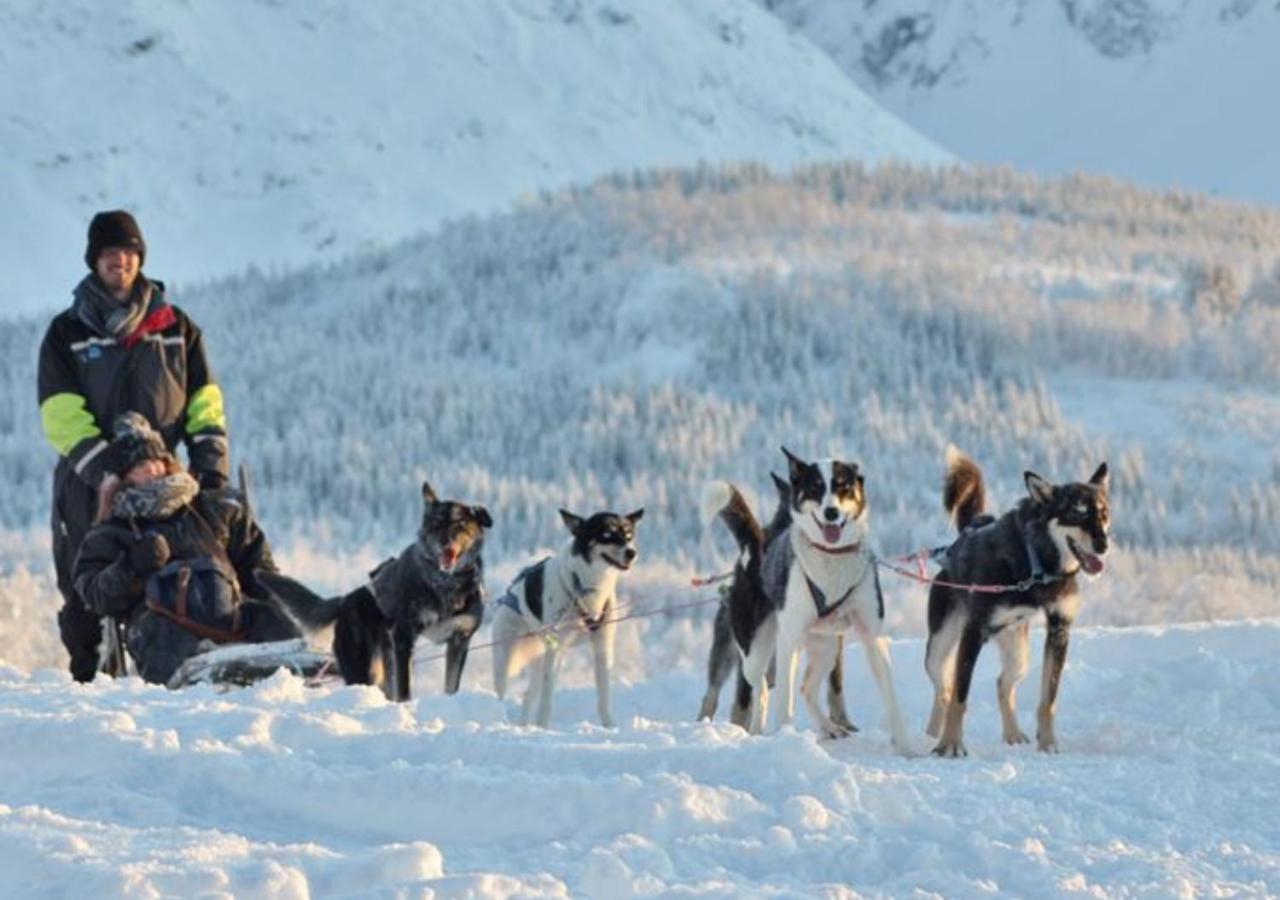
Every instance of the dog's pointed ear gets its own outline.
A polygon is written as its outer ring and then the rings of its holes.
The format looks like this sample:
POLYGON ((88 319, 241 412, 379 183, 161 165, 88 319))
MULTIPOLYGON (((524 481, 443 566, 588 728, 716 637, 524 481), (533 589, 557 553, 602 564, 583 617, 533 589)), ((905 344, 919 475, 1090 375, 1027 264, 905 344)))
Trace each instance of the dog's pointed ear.
POLYGON ((1023 475, 1028 492, 1032 499, 1039 503, 1045 504, 1051 501, 1055 490, 1054 485, 1033 471, 1027 470, 1023 475))
POLYGON ((438 497, 428 482, 424 480, 422 487, 422 497, 425 504, 432 505, 438 502, 438 497))
POLYGON ((1105 490, 1109 488, 1109 472, 1107 463, 1104 461, 1089 479, 1089 483, 1105 490))
POLYGON ((809 464, 794 455, 784 446, 780 448, 788 460, 789 470, 789 477, 792 484, 796 483, 802 479, 808 468, 809 464))
POLYGON ((580 517, 573 514, 562 508, 559 512, 565 524, 569 531, 574 537, 578 537, 585 521, 580 517))
POLYGON ((784 500, 789 498, 790 494, 790 485, 788 481, 780 476, 776 473, 771 471, 770 476, 779 495, 784 500))
POLYGON ((644 513, 644 509, 640 508, 624 516, 633 526, 641 519, 643 518, 644 513))
POLYGON ((474 506, 472 509, 476 520, 482 528, 491 528, 493 525, 493 520, 488 510, 482 506, 474 506))

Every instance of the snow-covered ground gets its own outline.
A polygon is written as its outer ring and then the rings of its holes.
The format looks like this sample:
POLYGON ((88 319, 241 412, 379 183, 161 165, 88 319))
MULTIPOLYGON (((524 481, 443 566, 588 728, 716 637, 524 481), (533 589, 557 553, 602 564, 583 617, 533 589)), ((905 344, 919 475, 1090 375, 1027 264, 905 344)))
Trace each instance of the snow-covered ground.
POLYGON ((155 0, 124 0, 106 7, 91 0, 0 0, 0 143, 6 159, 1 169, 0 267, 8 273, 2 311, 58 308, 81 275, 85 229, 93 211, 124 206, 138 213, 156 272, 181 281, 325 260, 396 242, 463 214, 504 209, 521 196, 633 167, 751 159, 781 167, 817 159, 947 161, 950 155, 876 106, 828 57, 748 0, 490 0, 358 3, 330 0, 177 4, 155 0))
MULTIPOLYGON (((981 659, 968 720, 969 758, 957 761, 893 756, 859 651, 847 655, 852 712, 864 731, 846 742, 821 742, 805 727, 754 738, 725 723, 693 723, 703 681, 695 664, 672 658, 671 648, 704 637, 706 626, 633 624, 627 659, 648 661, 649 674, 617 691, 618 730, 604 730, 591 722, 594 702, 582 653, 575 657, 550 730, 516 727, 488 688, 488 656, 475 651, 459 696, 442 697, 438 662, 419 667, 419 698, 398 707, 366 688, 310 687, 283 672, 256 687, 222 693, 200 686, 177 695, 130 680, 78 688, 59 672, 0 669, 0 867, 8 896, 463 897, 557 896, 848 897, 1267 897, 1280 892, 1280 728, 1280 619, 1164 628, 1077 631, 1059 708, 1060 756, 1001 744, 994 695, 995 653, 981 659)), ((919 640, 896 641, 893 654, 904 710, 916 731, 929 702, 919 640)), ((1036 661, 1021 692, 1024 726, 1031 720, 1039 677, 1036 661)))
POLYGON ((972 162, 1006 162, 1025 170, 1053 174, 1080 171, 1106 173, 1152 186, 1187 188, 1280 204, 1280 173, 1274 163, 1280 118, 1270 113, 1272 87, 1280 76, 1280 6, 1259 0, 1002 0, 880 0, 855 4, 845 0, 758 0, 808 39, 829 52, 865 91, 908 123, 972 162))

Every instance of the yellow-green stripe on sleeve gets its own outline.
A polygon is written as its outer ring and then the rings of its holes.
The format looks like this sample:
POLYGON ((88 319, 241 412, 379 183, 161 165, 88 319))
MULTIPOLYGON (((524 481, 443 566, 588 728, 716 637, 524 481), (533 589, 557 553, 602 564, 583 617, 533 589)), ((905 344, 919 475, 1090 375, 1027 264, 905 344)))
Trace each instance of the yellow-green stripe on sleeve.
POLYGON ((217 428, 225 432, 226 426, 222 393, 217 384, 210 383, 198 389, 191 397, 187 405, 186 432, 191 436, 210 428, 217 428))
POLYGON ((76 445, 87 438, 101 436, 101 430, 91 413, 87 410, 85 398, 80 394, 65 392, 51 395, 40 406, 42 425, 46 438, 61 456, 67 456, 76 445))

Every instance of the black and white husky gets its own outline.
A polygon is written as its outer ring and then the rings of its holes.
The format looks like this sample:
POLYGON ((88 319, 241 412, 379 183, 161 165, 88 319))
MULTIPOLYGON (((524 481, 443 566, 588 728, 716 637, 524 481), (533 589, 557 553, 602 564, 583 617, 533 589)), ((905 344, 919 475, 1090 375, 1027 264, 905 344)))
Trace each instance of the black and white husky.
POLYGON ((1069 630, 1080 603, 1076 574, 1100 574, 1108 547, 1109 510, 1107 465, 1102 463, 1087 482, 1055 485, 1030 470, 1023 475, 1029 496, 999 518, 983 514, 986 501, 982 472, 974 462, 951 446, 948 451, 943 504, 961 532, 936 580, 967 585, 1013 585, 1002 593, 981 593, 935 584, 929 594, 926 668, 936 691, 927 733, 940 739, 933 753, 949 757, 964 756, 963 722, 974 666, 984 642, 993 637, 1001 652, 1001 672, 997 680, 997 698, 1002 718, 1004 740, 1012 745, 1029 741, 1018 725, 1014 702, 1015 688, 1027 671, 1029 655, 1029 619, 1040 610, 1046 614, 1047 626, 1037 732, 1039 750, 1057 752, 1054 718, 1058 691, 1068 646, 1069 630))
MULTIPOLYGON (((742 612, 755 610, 754 593, 759 590, 759 574, 747 575, 752 562, 758 569, 762 554, 744 555, 736 562, 732 580, 722 594, 713 625, 713 639, 707 663, 708 684, 700 706, 698 720, 714 720, 722 687, 730 675, 736 674, 736 689, 730 711, 730 721, 744 729, 748 727, 752 700, 752 688, 742 676, 742 659, 735 640, 735 625, 748 631, 752 628, 751 620, 743 621, 742 612)), ((732 528, 745 528, 747 542, 766 548, 780 535, 784 534, 791 523, 790 485, 788 481, 770 472, 778 497, 774 517, 761 532, 748 508, 745 516, 737 514, 725 520, 732 528)), ((828 680, 828 714, 834 725, 843 733, 854 734, 859 730, 849 719, 843 697, 843 634, 839 639, 835 666, 828 680)), ((765 675, 771 687, 775 680, 775 665, 765 675)), ((741 496, 736 495, 730 504, 743 503, 741 496)))
POLYGON ((767 545, 746 502, 732 485, 721 481, 708 486, 703 509, 708 516, 719 515, 739 543, 744 559, 730 595, 732 631, 742 658, 742 675, 752 691, 752 706, 748 727, 755 734, 764 729, 768 704, 767 672, 776 655, 778 687, 782 695, 777 717, 780 726, 794 719, 794 686, 800 648, 806 648, 808 661, 801 689, 811 719, 824 736, 838 737, 848 733, 818 707, 817 690, 835 668, 840 636, 854 630, 864 644, 870 668, 880 691, 893 743, 899 753, 910 749, 892 681, 887 637, 883 636, 884 606, 869 540, 869 519, 862 475, 855 464, 830 459, 809 464, 783 449, 789 465, 790 522, 767 545))
POLYGON ((369 583, 339 597, 324 599, 292 579, 276 573, 258 572, 257 576, 284 611, 308 633, 334 625, 333 652, 346 684, 378 684, 390 700, 410 700, 411 663, 414 646, 419 635, 446 646, 445 692, 452 694, 458 690, 470 643, 483 618, 483 544, 485 531, 494 524, 486 508, 453 501, 440 501, 428 483, 422 483, 423 514, 417 539, 395 558, 386 561, 371 573, 369 583))
POLYGON ((630 570, 637 556, 634 528, 643 515, 643 508, 624 516, 602 511, 585 519, 561 509, 560 514, 571 536, 559 552, 523 570, 504 596, 494 603, 492 630, 495 692, 500 699, 505 696, 509 682, 531 662, 541 658, 541 669, 531 673, 521 709, 521 725, 532 720, 540 727, 549 727, 556 675, 564 650, 585 633, 589 636, 593 653, 599 718, 604 727, 613 727, 610 691, 616 621, 616 586, 619 575, 630 570))

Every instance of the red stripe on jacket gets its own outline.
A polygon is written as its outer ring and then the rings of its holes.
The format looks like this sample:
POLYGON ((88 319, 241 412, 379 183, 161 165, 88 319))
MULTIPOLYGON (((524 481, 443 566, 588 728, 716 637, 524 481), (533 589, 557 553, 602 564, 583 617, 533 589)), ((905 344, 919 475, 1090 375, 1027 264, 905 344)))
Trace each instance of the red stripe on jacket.
POLYGON ((142 320, 136 329, 122 340, 121 343, 125 349, 130 349, 149 334, 161 331, 177 323, 177 318, 173 308, 166 304, 155 310, 142 320))

